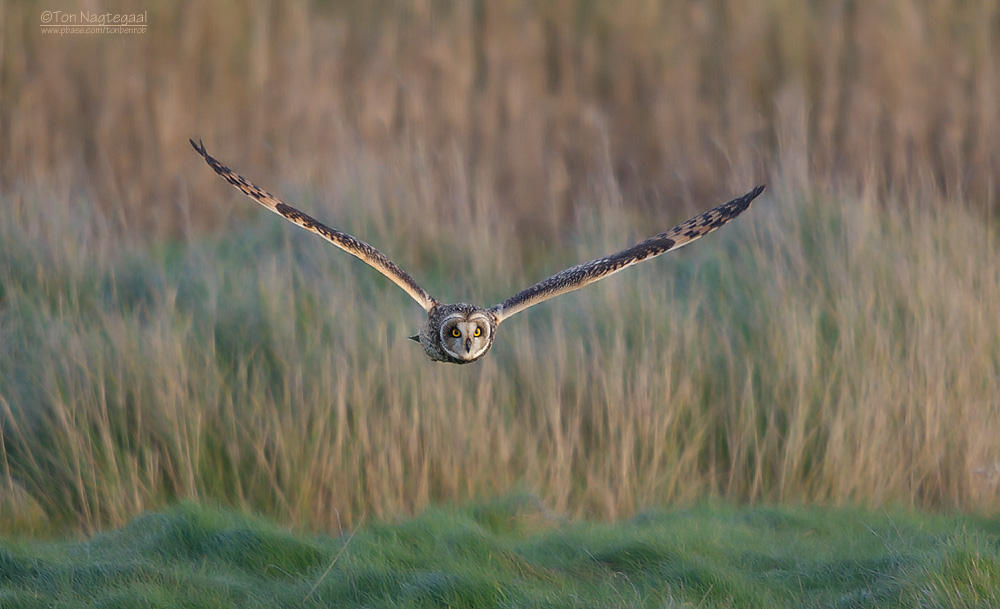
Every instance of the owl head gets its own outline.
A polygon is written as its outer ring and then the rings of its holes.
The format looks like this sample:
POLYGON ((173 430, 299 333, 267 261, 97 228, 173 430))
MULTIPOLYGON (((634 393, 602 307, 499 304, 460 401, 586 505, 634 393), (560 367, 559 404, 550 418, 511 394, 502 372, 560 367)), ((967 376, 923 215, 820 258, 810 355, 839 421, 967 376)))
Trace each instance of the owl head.
POLYGON ((492 345, 497 324, 496 317, 483 308, 466 304, 452 304, 435 307, 429 312, 427 321, 419 334, 409 338, 421 343, 426 353, 434 360, 460 364, 474 361, 485 355, 492 345))

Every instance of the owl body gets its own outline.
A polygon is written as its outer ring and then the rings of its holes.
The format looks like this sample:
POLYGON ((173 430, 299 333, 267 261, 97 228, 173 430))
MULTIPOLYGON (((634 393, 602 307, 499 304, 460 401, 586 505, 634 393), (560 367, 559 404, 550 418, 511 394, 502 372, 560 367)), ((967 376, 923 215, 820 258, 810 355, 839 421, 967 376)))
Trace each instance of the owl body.
POLYGON ((495 331, 499 321, 498 317, 494 312, 475 305, 462 303, 437 304, 428 311, 428 315, 418 334, 409 338, 420 343, 426 355, 432 360, 458 364, 470 363, 485 355, 493 344, 495 331))
POLYGON ((203 144, 191 141, 192 146, 221 177, 261 205, 291 222, 318 235, 377 270, 401 288, 427 312, 427 319, 417 334, 408 338, 420 343, 427 356, 434 361, 463 364, 475 361, 487 353, 493 344, 497 327, 506 319, 530 307, 554 297, 583 287, 645 260, 686 245, 710 233, 742 213, 763 190, 765 186, 759 186, 742 196, 717 206, 670 229, 616 253, 571 267, 515 294, 503 302, 488 308, 462 303, 442 304, 429 294, 408 274, 382 253, 367 243, 353 236, 324 224, 278 199, 220 163, 207 153, 203 144))

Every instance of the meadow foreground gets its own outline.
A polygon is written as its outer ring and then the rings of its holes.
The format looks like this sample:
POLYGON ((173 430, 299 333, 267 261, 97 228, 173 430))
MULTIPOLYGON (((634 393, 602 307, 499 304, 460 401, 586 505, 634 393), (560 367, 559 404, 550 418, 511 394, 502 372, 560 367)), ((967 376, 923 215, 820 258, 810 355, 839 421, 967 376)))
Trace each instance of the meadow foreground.
POLYGON ((100 534, 82 542, 0 542, 0 605, 12 607, 207 607, 444 607, 486 609, 504 607, 696 607, 706 609, 738 607, 971 608, 1000 606, 1000 520, 835 508, 726 507, 715 505, 647 512, 621 523, 566 522, 528 496, 511 496, 498 501, 455 509, 435 509, 399 523, 368 523, 340 537, 298 535, 261 520, 189 504, 138 517, 121 530, 100 534))

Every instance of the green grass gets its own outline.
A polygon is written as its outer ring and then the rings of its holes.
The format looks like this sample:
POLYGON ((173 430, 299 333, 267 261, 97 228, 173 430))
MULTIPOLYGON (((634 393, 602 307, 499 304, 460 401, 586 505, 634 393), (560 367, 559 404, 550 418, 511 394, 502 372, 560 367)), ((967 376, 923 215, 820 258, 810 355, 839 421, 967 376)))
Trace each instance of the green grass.
POLYGON ((712 505, 643 513, 619 523, 572 522, 558 517, 527 496, 512 496, 461 508, 429 510, 408 521, 368 523, 340 538, 297 535, 263 520, 190 504, 140 516, 121 529, 80 542, 0 542, 0 606, 127 607, 536 607, 856 607, 985 607, 1000 604, 1000 520, 841 508, 735 507, 712 505))

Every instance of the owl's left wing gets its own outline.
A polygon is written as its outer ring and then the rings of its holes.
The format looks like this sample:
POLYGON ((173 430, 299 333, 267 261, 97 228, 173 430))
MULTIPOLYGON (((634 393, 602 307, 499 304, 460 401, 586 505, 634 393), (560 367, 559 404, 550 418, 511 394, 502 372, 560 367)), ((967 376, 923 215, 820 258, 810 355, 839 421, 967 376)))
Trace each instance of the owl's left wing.
POLYGON ((522 291, 490 309, 498 317, 498 323, 534 305, 554 297, 580 288, 611 275, 629 266, 685 245, 706 235, 725 224, 746 210, 754 199, 765 189, 762 184, 746 194, 703 213, 667 231, 654 236, 620 252, 575 266, 546 279, 522 291))
POLYGON ((414 279, 391 260, 371 245, 353 236, 323 224, 306 214, 285 203, 247 180, 218 161, 208 153, 202 143, 189 140, 194 149, 204 158, 214 171, 235 187, 264 207, 305 229, 319 235, 339 248, 360 259, 387 277, 402 289, 427 311, 438 304, 437 300, 430 296, 414 279))

